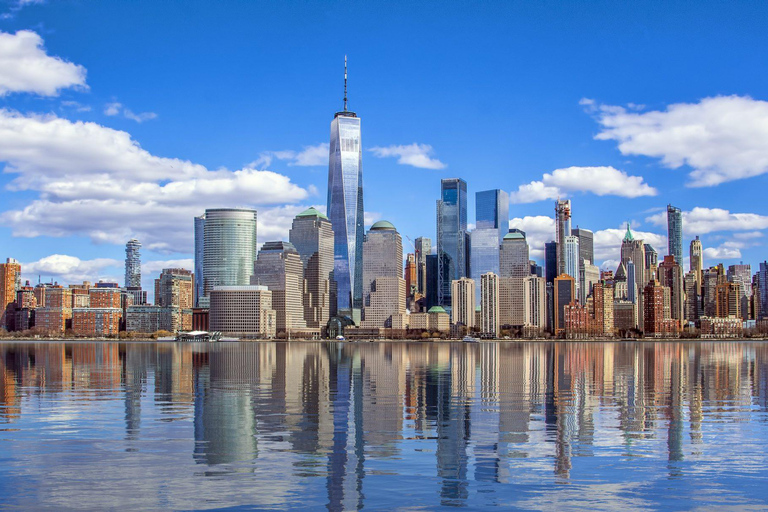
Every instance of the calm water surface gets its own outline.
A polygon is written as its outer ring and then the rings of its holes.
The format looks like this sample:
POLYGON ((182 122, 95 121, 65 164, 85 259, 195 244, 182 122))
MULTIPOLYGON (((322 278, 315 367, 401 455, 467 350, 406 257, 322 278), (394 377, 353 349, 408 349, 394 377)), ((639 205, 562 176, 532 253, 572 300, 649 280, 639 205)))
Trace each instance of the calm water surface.
POLYGON ((517 344, 331 343, 218 344, 74 343, 0 343, 0 509, 300 509, 311 510, 489 508, 602 510, 725 508, 768 509, 768 343, 521 343, 517 344))

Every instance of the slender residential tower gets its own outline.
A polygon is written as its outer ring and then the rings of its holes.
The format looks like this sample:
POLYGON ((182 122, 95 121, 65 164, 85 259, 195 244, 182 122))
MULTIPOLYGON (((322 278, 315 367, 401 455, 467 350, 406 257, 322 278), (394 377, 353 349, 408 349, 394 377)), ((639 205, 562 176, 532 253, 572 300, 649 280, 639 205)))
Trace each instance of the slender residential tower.
POLYGON ((337 293, 337 304, 335 310, 338 316, 349 316, 356 324, 360 324, 362 303, 362 246, 364 234, 364 221, 362 167, 361 120, 356 114, 347 109, 347 72, 345 55, 344 92, 344 110, 336 113, 331 124, 329 162, 327 212, 334 232, 334 275, 337 293))
POLYGON ((125 252, 126 252, 125 267, 125 287, 141 287, 141 253, 140 255, 141 243, 136 239, 132 239, 127 242, 125 252))
POLYGON ((683 222, 681 209, 673 206, 670 203, 667 207, 668 239, 668 254, 674 256, 677 264, 683 267, 683 222))

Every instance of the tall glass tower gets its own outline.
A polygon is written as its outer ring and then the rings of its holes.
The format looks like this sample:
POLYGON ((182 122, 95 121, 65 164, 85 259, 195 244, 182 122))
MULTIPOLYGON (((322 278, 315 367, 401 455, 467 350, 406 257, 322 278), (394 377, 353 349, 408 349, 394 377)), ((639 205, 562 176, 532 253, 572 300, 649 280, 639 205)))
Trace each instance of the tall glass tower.
POLYGON ((328 184, 327 212, 334 232, 334 275, 337 293, 337 315, 349 316, 358 326, 361 318, 362 298, 362 246, 364 234, 364 223, 361 130, 361 120, 355 113, 348 110, 346 89, 347 77, 345 56, 345 79, 344 110, 336 113, 331 125, 328 184))
POLYGON ((451 306, 452 281, 468 275, 468 254, 469 237, 467 231, 467 185, 465 181, 459 178, 441 179, 441 199, 437 201, 437 245, 438 267, 438 304, 442 306, 451 306))
POLYGON ((125 252, 126 252, 125 267, 125 287, 141 287, 141 253, 140 255, 141 243, 136 239, 132 239, 127 242, 125 252))
POLYGON ((682 214, 681 209, 668 204, 667 210, 668 232, 668 254, 674 256, 676 263, 682 266, 683 264, 683 237, 682 214))
POLYGON ((506 192, 499 189, 476 192, 476 228, 471 232, 470 271, 470 277, 475 280, 476 296, 476 303, 480 305, 481 293, 481 276, 489 271, 499 276, 500 246, 509 228, 509 197, 506 192))

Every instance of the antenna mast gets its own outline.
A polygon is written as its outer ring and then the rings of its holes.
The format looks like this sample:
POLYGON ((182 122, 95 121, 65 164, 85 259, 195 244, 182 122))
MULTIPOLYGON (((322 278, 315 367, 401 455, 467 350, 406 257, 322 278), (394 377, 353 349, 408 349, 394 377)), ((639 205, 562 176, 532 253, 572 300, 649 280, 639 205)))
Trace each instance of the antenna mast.
POLYGON ((345 55, 344 76, 344 111, 347 112, 347 60, 347 56, 345 55))

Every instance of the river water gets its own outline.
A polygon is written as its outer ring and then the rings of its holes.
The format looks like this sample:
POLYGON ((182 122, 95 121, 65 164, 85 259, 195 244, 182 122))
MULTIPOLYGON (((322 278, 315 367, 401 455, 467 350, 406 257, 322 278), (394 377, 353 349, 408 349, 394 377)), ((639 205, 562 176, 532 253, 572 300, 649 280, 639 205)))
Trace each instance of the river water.
POLYGON ((663 510, 720 507, 754 510, 768 509, 768 343, 712 342, 577 343, 230 343, 208 344, 146 343, 0 343, 0 508, 65 510, 148 509, 434 510, 439 508, 554 510, 663 510))

